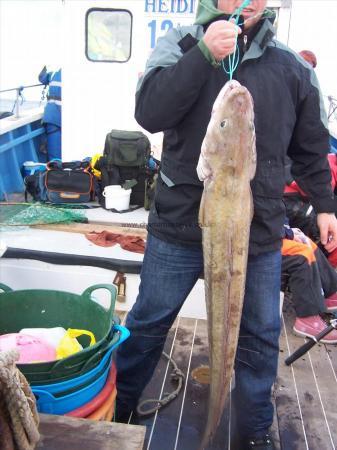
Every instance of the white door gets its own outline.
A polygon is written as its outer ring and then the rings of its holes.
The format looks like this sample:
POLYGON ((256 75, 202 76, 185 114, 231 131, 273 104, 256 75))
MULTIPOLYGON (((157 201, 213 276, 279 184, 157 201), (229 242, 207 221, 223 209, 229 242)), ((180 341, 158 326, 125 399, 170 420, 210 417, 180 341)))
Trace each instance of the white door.
MULTIPOLYGON (((103 151, 106 134, 113 128, 133 130, 141 129, 134 119, 134 102, 136 85, 140 73, 144 70, 145 62, 156 42, 157 38, 173 26, 192 23, 195 15, 196 0, 65 0, 64 5, 65 42, 62 81, 63 85, 62 142, 62 156, 64 160, 80 159, 103 151)), ((150 137, 154 148, 161 145, 161 134, 150 137)))

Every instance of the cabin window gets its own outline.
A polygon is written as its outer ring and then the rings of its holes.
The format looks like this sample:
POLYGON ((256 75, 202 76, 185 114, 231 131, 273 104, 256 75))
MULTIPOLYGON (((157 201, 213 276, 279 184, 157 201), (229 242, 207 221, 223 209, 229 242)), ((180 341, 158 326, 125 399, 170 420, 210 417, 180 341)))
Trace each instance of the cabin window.
POLYGON ((95 62, 115 62, 122 63, 126 62, 130 59, 131 53, 132 16, 130 12, 126 10, 91 8, 86 15, 86 55, 89 60, 95 62))

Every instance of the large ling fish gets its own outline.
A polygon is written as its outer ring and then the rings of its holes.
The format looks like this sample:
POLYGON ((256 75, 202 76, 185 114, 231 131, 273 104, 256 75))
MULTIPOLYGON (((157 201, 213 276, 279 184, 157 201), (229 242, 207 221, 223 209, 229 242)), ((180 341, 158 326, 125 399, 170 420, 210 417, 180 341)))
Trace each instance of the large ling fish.
POLYGON ((250 226, 253 214, 253 204, 250 183, 255 174, 256 164, 255 136, 253 102, 249 91, 238 82, 233 80, 226 83, 220 92, 214 104, 211 117, 203 143, 197 170, 199 178, 205 183, 200 208, 199 219, 202 230, 205 289, 207 311, 210 366, 210 388, 207 423, 201 446, 204 450, 213 437, 219 423, 229 391, 237 346, 244 297, 250 226))

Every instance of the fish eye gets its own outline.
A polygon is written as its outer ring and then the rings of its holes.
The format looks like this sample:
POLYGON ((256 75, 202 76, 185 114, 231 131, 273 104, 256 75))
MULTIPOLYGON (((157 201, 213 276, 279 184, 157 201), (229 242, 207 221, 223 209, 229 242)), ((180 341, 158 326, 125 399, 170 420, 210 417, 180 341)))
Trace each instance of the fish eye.
POLYGON ((225 128, 227 126, 227 122, 229 122, 225 119, 220 122, 220 126, 221 128, 225 128))

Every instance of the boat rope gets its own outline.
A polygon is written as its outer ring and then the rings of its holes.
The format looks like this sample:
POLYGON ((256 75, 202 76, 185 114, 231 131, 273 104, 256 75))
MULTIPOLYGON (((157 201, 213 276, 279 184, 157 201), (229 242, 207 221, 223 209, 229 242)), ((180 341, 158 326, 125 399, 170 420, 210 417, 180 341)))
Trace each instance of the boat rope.
POLYGON ((8 439, 6 440, 8 449, 23 450, 33 450, 40 438, 38 430, 39 418, 36 407, 35 398, 25 377, 17 368, 15 363, 19 358, 19 352, 15 350, 11 350, 6 352, 0 352, 0 430, 2 429, 6 432, 8 439))
POLYGON ((176 388, 173 392, 169 393, 165 392, 163 398, 159 399, 147 399, 139 403, 137 407, 137 414, 140 416, 145 416, 153 414, 161 408, 169 403, 177 397, 183 385, 185 377, 182 371, 178 367, 176 363, 167 353, 163 352, 162 355, 166 357, 173 367, 173 369, 170 375, 171 380, 178 383, 176 388), (144 405, 148 405, 155 404, 152 408, 143 409, 144 405))

